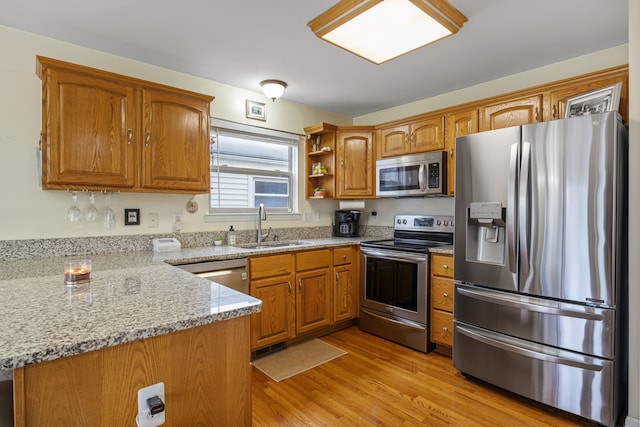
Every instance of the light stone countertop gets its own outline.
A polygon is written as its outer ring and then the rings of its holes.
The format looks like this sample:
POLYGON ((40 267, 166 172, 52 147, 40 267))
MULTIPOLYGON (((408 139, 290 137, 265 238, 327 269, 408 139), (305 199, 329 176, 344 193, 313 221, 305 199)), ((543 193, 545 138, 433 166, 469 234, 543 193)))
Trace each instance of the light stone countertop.
POLYGON ((83 257, 57 257, 24 259, 0 262, 3 280, 0 280, 0 306, 2 314, 0 322, 0 373, 14 368, 68 356, 254 313, 261 311, 260 300, 199 277, 168 264, 179 264, 244 257, 298 250, 335 247, 359 243, 364 239, 329 238, 309 240, 307 244, 290 247, 251 249, 229 246, 189 248, 173 252, 155 253, 151 251, 90 255, 93 269, 91 283, 69 287, 64 284, 64 260, 83 257))
MULTIPOLYGON (((339 247, 377 238, 333 238, 309 239, 296 246, 272 247, 267 244, 264 248, 254 249, 231 246, 209 246, 183 249, 179 251, 157 253, 145 251, 92 255, 85 257, 92 260, 92 283, 70 287, 64 285, 64 260, 83 257, 57 257, 24 259, 0 262, 3 278, 0 282, 0 305, 2 316, 0 323, 0 372, 27 365, 68 356, 254 313, 261 311, 261 301, 248 295, 235 291, 172 266, 181 264, 255 256, 301 250, 339 247)), ((440 253, 453 253, 453 247, 444 246, 431 251, 440 253)))

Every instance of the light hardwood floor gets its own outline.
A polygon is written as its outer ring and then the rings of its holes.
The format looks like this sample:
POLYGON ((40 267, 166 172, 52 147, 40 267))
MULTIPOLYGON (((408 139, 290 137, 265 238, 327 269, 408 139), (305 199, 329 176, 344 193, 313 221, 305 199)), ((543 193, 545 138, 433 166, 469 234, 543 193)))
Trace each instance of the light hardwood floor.
POLYGON ((450 358, 437 353, 424 354, 362 332, 355 326, 320 338, 325 342, 345 350, 347 354, 313 369, 277 383, 256 369, 252 371, 253 426, 511 426, 594 426, 595 424, 523 398, 478 381, 464 377, 452 367, 450 358))

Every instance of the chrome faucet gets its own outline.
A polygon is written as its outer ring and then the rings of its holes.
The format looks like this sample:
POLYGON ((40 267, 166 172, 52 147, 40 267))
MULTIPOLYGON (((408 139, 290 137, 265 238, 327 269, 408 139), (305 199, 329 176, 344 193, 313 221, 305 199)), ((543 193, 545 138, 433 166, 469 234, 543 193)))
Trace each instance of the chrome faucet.
POLYGON ((267 232, 263 234, 262 231, 262 221, 267 219, 266 212, 264 205, 262 202, 259 206, 258 211, 258 223, 257 238, 257 242, 260 243, 267 239, 270 233, 272 228, 270 226, 267 232))

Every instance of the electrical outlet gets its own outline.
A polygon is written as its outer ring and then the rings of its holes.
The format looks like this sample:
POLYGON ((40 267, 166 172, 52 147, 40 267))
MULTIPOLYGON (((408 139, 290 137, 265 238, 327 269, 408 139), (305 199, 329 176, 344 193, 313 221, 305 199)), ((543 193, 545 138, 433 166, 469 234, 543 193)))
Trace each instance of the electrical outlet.
POLYGON ((316 212, 316 222, 320 222, 321 220, 321 214, 320 212, 316 212))
POLYGON ((136 419, 136 423, 138 427, 156 427, 165 423, 165 411, 164 406, 166 406, 164 383, 162 382, 155 384, 138 390, 138 413, 136 419), (156 405, 153 409, 149 406, 148 399, 156 398, 156 397, 160 399, 161 403, 164 405, 160 411, 156 405))
POLYGON ((148 216, 148 227, 150 228, 154 228, 159 226, 159 214, 157 213, 149 213, 148 216))
POLYGON ((312 213, 310 212, 305 212, 304 215, 304 222, 311 222, 312 220, 312 213))
POLYGON ((378 218, 377 211, 373 211, 371 212, 371 216, 370 220, 373 222, 377 222, 378 218))

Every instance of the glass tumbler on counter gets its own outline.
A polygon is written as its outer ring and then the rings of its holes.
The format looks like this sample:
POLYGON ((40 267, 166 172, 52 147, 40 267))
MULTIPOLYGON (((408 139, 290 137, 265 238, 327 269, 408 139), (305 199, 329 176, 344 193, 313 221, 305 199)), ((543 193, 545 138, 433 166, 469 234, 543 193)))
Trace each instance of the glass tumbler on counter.
POLYGON ((73 285, 85 283, 89 283, 91 279, 92 263, 90 259, 84 259, 80 260, 69 260, 64 262, 64 276, 65 284, 69 285, 73 285))

